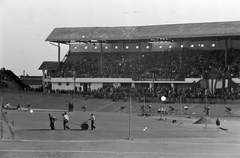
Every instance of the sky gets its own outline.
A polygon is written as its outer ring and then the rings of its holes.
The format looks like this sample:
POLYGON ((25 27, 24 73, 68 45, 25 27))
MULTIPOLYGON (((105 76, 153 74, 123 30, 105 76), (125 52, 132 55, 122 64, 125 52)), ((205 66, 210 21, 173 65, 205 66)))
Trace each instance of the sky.
MULTIPOLYGON (((240 0, 0 0, 0 68, 10 69, 18 76, 23 75, 23 72, 31 76, 38 76, 42 75, 41 70, 38 70, 43 61, 58 61, 58 51, 56 47, 45 41, 54 28, 63 27, 77 27, 132 26, 158 25, 169 24, 196 23, 209 22, 236 21, 240 21, 240 14, 239 10, 240 0)), ((68 45, 61 45, 61 61, 68 49, 68 45)))

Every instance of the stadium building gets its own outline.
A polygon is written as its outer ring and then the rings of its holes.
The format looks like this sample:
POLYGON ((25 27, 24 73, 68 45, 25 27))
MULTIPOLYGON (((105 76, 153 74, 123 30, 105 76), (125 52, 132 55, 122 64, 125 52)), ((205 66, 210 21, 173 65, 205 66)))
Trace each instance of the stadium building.
POLYGON ((164 25, 140 26, 118 27, 77 27, 55 28, 45 40, 58 48, 58 59, 55 61, 44 61, 39 68, 42 72, 42 81, 43 87, 49 87, 53 90, 73 90, 85 92, 106 87, 144 87, 151 88, 166 85, 174 88, 179 86, 186 87, 196 84, 209 89, 212 94, 217 89, 225 87, 237 90, 240 82, 239 77, 240 47, 240 21, 234 21, 230 22, 196 23, 164 25), (61 60, 61 45, 68 45, 69 49, 61 60))

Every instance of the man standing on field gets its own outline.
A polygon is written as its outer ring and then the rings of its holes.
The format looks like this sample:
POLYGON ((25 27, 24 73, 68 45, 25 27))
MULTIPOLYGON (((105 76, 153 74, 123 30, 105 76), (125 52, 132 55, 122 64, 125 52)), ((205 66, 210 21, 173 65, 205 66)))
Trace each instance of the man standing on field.
POLYGON ((94 127, 95 118, 94 114, 91 114, 91 118, 88 120, 91 120, 91 130, 96 129, 95 125, 94 127))
POLYGON ((51 130, 55 130, 55 126, 54 123, 57 119, 56 120, 55 116, 53 116, 50 112, 49 114, 49 118, 51 130))
POLYGON ((63 125, 65 131, 67 129, 70 130, 69 125, 68 127, 69 117, 65 111, 62 115, 63 115, 63 125))

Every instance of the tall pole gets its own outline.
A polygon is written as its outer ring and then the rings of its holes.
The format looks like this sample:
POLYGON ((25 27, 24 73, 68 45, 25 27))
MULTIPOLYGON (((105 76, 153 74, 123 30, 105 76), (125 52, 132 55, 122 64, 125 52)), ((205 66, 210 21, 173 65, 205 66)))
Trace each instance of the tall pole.
POLYGON ((162 101, 160 97, 160 120, 162 120, 162 101))
POLYGON ((180 95, 180 111, 181 109, 180 118, 180 124, 182 124, 182 95, 180 95))
POLYGON ((139 63, 139 68, 140 70, 141 60, 141 41, 139 44, 139 48, 138 51, 139 49, 138 53, 140 54, 138 54, 139 60, 138 65, 139 63))
POLYGON ((166 100, 166 97, 165 96, 161 96, 160 99, 160 120, 162 120, 162 114, 163 110, 162 106, 162 102, 166 100))
POLYGON ((180 45, 179 48, 179 60, 180 66, 180 70, 181 72, 182 65, 182 61, 181 48, 181 40, 179 44, 180 45))
MULTIPOLYGON (((181 83, 181 88, 180 101, 180 111, 181 109, 180 114, 180 124, 182 124, 182 96, 183 92, 182 88, 182 84, 181 83)), ((180 70, 182 76, 182 59, 181 46, 181 42, 180 40, 179 47, 179 55, 181 56, 179 56, 180 70)))
POLYGON ((0 106, 0 114, 1 118, 0 116, 1 120, 1 139, 3 139, 3 110, 2 106, 3 104, 2 97, 1 95, 0 106))
POLYGON ((207 109, 208 111, 207 106, 207 94, 206 92, 205 101, 205 128, 207 128, 207 120, 208 116, 207 115, 207 109))
POLYGON ((130 141, 131 137, 131 118, 132 120, 131 116, 132 110, 131 99, 131 95, 130 93, 130 98, 129 111, 129 136, 128 138, 130 141))
POLYGON ((153 71, 153 87, 152 88, 154 93, 154 83, 155 77, 155 73, 153 71))
POLYGON ((76 94, 76 76, 74 74, 74 97, 76 94))
POLYGON ((101 41, 100 46, 101 56, 100 69, 102 74, 103 66, 103 57, 102 56, 103 50, 102 46, 103 48, 103 43, 101 41))
POLYGON ((76 94, 76 72, 74 70, 73 72, 72 75, 73 73, 74 86, 74 97, 76 94))
POLYGON ((224 40, 225 44, 225 67, 227 70, 227 51, 228 47, 227 44, 228 44, 227 41, 228 43, 227 39, 224 40))
POLYGON ((0 89, 2 89, 2 81, 3 75, 3 71, 4 70, 0 69, 0 81, 1 81, 0 85, 0 89))

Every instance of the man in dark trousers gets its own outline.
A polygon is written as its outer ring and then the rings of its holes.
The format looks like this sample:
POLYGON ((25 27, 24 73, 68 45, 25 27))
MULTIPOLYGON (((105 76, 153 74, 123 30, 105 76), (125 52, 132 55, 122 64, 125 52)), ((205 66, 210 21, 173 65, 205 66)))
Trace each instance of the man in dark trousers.
POLYGON ((73 106, 73 101, 70 101, 68 105, 68 110, 69 112, 73 112, 74 104, 73 106))
POLYGON ((63 125, 65 131, 67 129, 70 130, 69 125, 68 127, 69 118, 66 112, 65 112, 62 114, 63 118, 63 125))
POLYGON ((54 116, 50 113, 49 112, 49 116, 50 126, 51 130, 55 130, 55 125, 54 124, 57 119, 54 117, 56 116, 54 116))
POLYGON ((94 114, 91 114, 91 118, 88 120, 91 120, 91 130, 96 129, 95 125, 94 127, 95 118, 94 114))

